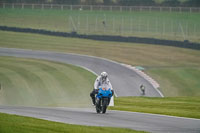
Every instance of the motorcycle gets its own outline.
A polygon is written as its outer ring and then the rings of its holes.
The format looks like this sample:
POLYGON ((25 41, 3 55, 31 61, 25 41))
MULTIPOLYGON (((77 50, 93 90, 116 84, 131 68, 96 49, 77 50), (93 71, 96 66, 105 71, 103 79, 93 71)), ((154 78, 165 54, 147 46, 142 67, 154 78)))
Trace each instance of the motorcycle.
POLYGON ((107 106, 109 105, 111 97, 112 97, 112 92, 110 88, 104 87, 100 87, 96 96, 96 112, 98 113, 102 113, 100 112, 105 113, 106 113, 107 106))

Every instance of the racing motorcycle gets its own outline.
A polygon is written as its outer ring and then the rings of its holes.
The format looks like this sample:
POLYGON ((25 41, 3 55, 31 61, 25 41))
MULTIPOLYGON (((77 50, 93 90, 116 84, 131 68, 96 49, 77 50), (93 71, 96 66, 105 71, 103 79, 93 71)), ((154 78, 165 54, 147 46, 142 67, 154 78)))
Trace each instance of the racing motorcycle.
POLYGON ((105 113, 106 113, 107 106, 109 105, 111 97, 112 97, 112 92, 110 88, 104 87, 100 87, 98 91, 98 94, 96 96, 96 112, 98 113, 102 113, 100 112, 105 113))

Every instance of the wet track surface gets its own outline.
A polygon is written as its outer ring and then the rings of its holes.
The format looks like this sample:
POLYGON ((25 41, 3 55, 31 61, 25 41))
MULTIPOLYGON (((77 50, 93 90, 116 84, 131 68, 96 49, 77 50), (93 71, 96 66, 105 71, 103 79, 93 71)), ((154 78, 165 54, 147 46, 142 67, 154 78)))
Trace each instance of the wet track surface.
MULTIPOLYGON (((200 133, 200 120, 158 115, 149 114, 118 111, 109 111, 105 114, 96 114, 94 108, 87 109, 53 108, 24 107, 16 106, 6 106, 0 105, 0 112, 20 115, 24 116, 28 116, 48 120, 74 124, 84 125, 99 126, 118 127, 131 128, 131 129, 147 131, 157 133, 200 133)), ((155 90, 151 84, 136 73, 132 70, 118 63, 104 59, 89 56, 85 56, 74 54, 69 54, 52 52, 42 51, 37 51, 18 49, 0 48, 0 56, 10 56, 26 58, 30 58, 43 59, 47 60, 54 61, 76 65, 90 70, 98 74, 103 71, 109 72, 109 78, 118 96, 140 96, 141 92, 139 91, 139 87, 141 83, 145 85, 148 89, 145 95, 152 97, 160 97, 161 95, 155 90)))
POLYGON ((47 60, 54 61, 71 64, 78 66, 80 66, 88 69, 98 74, 99 74, 103 71, 105 71, 109 74, 109 78, 111 82, 117 96, 140 96, 141 94, 139 87, 141 84, 145 85, 146 89, 146 96, 151 97, 161 97, 160 93, 155 89, 154 88, 149 82, 139 75, 134 71, 118 63, 105 59, 95 57, 79 55, 77 54, 71 54, 61 53, 42 51, 36 51, 19 49, 7 48, 0 48, 0 56, 10 56, 28 58, 44 59, 47 60))
POLYGON ((0 106, 0 112, 4 112, 7 113, 33 117, 47 120, 60 122, 74 124, 82 125, 99 126, 116 127, 129 128, 137 130, 150 131, 148 132, 159 133, 199 133, 200 131, 200 120, 195 119, 191 119, 176 117, 164 116, 160 115, 156 115, 141 113, 128 112, 120 111, 110 111, 110 110, 105 114, 98 114, 96 113, 94 108, 81 109, 81 108, 74 109, 70 108, 46 108, 30 107, 26 107, 4 106, 0 106))

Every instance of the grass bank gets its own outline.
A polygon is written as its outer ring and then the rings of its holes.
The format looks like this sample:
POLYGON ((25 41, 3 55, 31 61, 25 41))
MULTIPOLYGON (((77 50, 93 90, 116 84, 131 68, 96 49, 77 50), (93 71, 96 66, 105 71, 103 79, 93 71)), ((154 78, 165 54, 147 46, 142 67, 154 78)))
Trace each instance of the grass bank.
POLYGON ((167 96, 199 96, 199 91, 200 87, 198 78, 200 74, 199 70, 200 66, 200 53, 198 50, 194 50, 165 46, 149 45, 145 44, 127 43, 121 43, 101 41, 97 41, 84 39, 70 38, 48 36, 42 35, 11 32, 0 31, 0 47, 15 48, 31 49, 36 50, 44 50, 64 52, 71 53, 75 53, 100 57, 106 58, 127 64, 138 66, 142 66, 147 69, 145 71, 159 82, 161 86, 161 91, 167 96))
POLYGON ((84 126, 74 125, 48 121, 39 119, 32 118, 19 116, 14 115, 10 115, 2 113, 0 113, 0 132, 5 133, 36 133, 34 132, 41 133, 47 132, 50 133, 64 133, 62 132, 71 133, 94 133, 92 132, 99 133, 103 133, 101 132, 108 133, 145 133, 141 131, 136 131, 129 129, 116 128, 104 127, 100 127, 84 126))
POLYGON ((0 81, 1 85, 0 96, 0 104, 5 105, 14 105, 37 106, 64 106, 87 107, 90 105, 90 101, 89 94, 93 87, 93 82, 96 76, 85 70, 79 67, 76 67, 71 65, 54 62, 51 62, 43 60, 28 59, 9 57, 0 57, 0 81))
POLYGON ((59 31, 70 32, 75 30, 79 33, 87 34, 114 35, 133 36, 146 37, 176 40, 181 40, 188 39, 191 41, 200 42, 199 38, 200 32, 200 17, 199 13, 189 13, 185 12, 181 13, 175 12, 144 12, 146 11, 134 12, 124 11, 122 12, 118 11, 114 12, 106 11, 79 11, 63 10, 65 11, 57 10, 46 10, 34 9, 36 10, 28 9, 9 9, 11 8, 4 9, 0 8, 0 25, 5 26, 9 26, 27 28, 43 29, 55 31, 59 31), (104 20, 105 24, 102 23, 104 20))
POLYGON ((161 114, 165 115, 176 116, 192 118, 196 118, 200 119, 200 97, 174 97, 156 98, 136 97, 120 97, 116 98, 115 99, 115 106, 113 107, 109 107, 110 109, 115 110, 129 111, 136 112, 140 112, 157 114, 161 114))

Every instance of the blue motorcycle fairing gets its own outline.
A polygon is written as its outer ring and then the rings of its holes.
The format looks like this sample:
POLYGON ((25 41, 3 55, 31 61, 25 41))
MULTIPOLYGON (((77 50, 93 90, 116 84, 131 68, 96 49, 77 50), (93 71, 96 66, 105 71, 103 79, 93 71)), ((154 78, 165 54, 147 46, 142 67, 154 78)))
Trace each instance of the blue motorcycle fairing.
POLYGON ((100 99, 103 97, 111 98, 112 96, 112 92, 110 88, 108 90, 104 90, 101 88, 99 88, 98 94, 95 96, 100 99))

